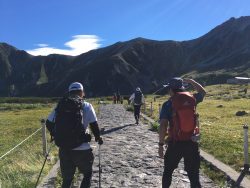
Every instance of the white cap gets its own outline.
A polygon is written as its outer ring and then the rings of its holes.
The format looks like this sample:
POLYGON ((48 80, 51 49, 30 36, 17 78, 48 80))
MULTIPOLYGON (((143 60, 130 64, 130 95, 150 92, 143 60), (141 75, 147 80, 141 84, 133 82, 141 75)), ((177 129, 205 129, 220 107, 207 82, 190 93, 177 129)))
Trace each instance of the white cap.
POLYGON ((69 92, 75 90, 79 90, 83 91, 83 87, 81 83, 77 82, 74 82, 70 84, 69 88, 69 92))
POLYGON ((140 91, 142 90, 138 87, 137 86, 136 91, 140 91))

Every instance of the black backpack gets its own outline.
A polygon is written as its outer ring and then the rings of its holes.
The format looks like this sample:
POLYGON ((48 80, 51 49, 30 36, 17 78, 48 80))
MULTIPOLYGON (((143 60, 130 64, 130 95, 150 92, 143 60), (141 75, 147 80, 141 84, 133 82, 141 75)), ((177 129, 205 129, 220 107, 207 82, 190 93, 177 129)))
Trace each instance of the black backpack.
POLYGON ((142 92, 140 91, 136 91, 135 93, 134 104, 141 105, 142 101, 142 92))
POLYGON ((86 136, 82 121, 83 119, 83 100, 78 97, 63 97, 59 102, 55 110, 55 128, 54 135, 55 143, 58 147, 66 149, 72 149, 79 146, 84 142, 86 142, 86 136))

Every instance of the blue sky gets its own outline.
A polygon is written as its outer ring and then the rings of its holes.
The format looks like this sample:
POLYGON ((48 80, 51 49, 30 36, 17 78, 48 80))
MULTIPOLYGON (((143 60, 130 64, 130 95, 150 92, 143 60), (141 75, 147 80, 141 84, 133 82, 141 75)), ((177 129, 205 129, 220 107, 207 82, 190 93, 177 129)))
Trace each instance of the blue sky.
POLYGON ((205 34, 218 25, 233 17, 247 16, 250 15, 250 0, 0 0, 0 15, 1 19, 0 38, 0 42, 5 42, 14 46, 21 50, 25 50, 34 55, 46 55, 52 53, 60 53, 70 55, 77 55, 89 50, 107 46, 120 41, 125 41, 140 37, 157 40, 175 40, 179 41, 197 38, 205 34))

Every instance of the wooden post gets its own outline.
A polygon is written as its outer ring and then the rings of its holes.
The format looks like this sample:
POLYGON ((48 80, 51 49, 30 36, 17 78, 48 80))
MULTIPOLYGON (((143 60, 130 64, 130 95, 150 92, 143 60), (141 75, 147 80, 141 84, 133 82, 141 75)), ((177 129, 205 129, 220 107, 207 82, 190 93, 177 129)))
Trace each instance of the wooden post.
POLYGON ((153 105, 151 100, 150 114, 151 117, 153 114, 153 105))
POLYGON ((46 158, 47 152, 47 143, 46 132, 46 128, 45 119, 41 119, 42 132, 42 136, 43 148, 43 154, 46 158))
POLYGON ((244 136, 244 166, 242 171, 235 184, 236 184, 236 187, 239 187, 242 181, 246 175, 250 173, 250 168, 248 158, 248 126, 246 123, 244 126, 243 124, 244 136))
POLYGON ((245 124, 243 127, 244 131, 244 163, 245 165, 249 165, 248 152, 248 125, 245 124))
POLYGON ((161 111, 161 104, 160 103, 158 104, 159 108, 159 115, 161 111))

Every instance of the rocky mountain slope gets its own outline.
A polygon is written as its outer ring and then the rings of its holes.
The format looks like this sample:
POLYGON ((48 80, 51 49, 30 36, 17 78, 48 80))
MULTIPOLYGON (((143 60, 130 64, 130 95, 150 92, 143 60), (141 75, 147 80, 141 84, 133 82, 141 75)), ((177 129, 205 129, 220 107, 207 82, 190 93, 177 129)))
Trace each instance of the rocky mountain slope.
POLYGON ((107 47, 93 50, 75 57, 55 54, 47 56, 33 56, 22 50, 19 50, 5 43, 0 43, 0 96, 14 95, 19 96, 61 96, 66 91, 69 84, 74 81, 78 81, 83 83, 88 96, 110 95, 117 90, 124 94, 130 94, 136 86, 140 86, 145 93, 149 93, 156 90, 172 76, 186 76, 194 78, 206 84, 225 83, 227 78, 234 76, 250 76, 250 17, 233 18, 218 26, 200 38, 188 41, 158 41, 141 38, 137 38, 126 42, 119 42, 107 47))

